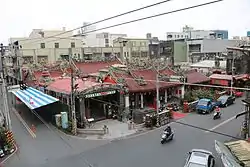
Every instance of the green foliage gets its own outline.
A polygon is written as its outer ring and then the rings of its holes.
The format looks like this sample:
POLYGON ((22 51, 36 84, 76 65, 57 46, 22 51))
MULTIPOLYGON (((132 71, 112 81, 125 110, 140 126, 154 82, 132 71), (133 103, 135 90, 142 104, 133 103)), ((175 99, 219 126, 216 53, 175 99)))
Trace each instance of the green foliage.
POLYGON ((208 90, 210 89, 196 89, 198 90, 187 91, 184 96, 184 100, 188 100, 186 101, 191 102, 199 99, 204 98, 214 99, 214 91, 208 90))

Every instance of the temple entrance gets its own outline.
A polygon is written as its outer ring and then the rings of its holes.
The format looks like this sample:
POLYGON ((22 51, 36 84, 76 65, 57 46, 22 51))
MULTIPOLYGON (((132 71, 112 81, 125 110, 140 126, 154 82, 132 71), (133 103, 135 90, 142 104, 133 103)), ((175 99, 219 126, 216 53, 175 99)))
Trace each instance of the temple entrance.
POLYGON ((86 118, 94 118, 95 121, 98 121, 110 118, 112 118, 113 114, 118 112, 119 108, 118 105, 119 107, 120 93, 115 90, 110 91, 90 94, 85 97, 86 101, 86 118))

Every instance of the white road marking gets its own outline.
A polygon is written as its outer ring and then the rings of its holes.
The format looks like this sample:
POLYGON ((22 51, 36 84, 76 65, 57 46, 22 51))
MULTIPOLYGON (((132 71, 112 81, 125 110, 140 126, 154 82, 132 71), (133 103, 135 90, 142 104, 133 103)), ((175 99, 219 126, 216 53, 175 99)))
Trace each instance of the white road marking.
POLYGON ((27 124, 20 115, 17 111, 13 111, 15 115, 16 115, 19 120, 30 134, 33 138, 36 138, 36 134, 31 130, 27 124))
POLYGON ((224 121, 210 129, 209 130, 209 131, 205 131, 207 134, 210 130, 211 132, 212 131, 225 124, 226 124, 236 118, 235 116, 232 117, 224 121))

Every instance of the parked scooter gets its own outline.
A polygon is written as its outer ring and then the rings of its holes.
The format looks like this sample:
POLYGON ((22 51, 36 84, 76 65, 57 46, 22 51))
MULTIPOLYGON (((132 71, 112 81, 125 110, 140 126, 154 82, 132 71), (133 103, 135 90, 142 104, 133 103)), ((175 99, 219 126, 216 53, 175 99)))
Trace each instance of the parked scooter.
POLYGON ((3 158, 5 155, 3 149, 0 149, 0 158, 3 158))
POLYGON ((213 116, 214 121, 215 120, 221 118, 221 113, 219 112, 215 112, 213 116))
POLYGON ((173 140, 174 134, 173 130, 172 133, 168 135, 167 132, 164 132, 161 137, 161 144, 165 144, 164 143, 169 141, 172 140, 173 140))

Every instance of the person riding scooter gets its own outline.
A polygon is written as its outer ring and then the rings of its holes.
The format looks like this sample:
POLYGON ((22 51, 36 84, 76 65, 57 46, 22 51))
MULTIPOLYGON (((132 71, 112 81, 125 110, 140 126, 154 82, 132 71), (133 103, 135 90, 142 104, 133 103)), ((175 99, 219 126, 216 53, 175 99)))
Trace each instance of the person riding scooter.
POLYGON ((220 110, 221 112, 221 109, 217 106, 216 106, 214 115, 214 119, 219 118, 221 114, 220 110))
POLYGON ((172 129, 171 129, 170 125, 167 125, 166 129, 163 131, 167 133, 167 137, 168 136, 172 133, 172 129))

